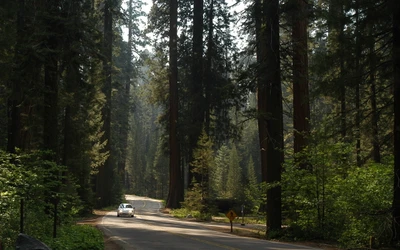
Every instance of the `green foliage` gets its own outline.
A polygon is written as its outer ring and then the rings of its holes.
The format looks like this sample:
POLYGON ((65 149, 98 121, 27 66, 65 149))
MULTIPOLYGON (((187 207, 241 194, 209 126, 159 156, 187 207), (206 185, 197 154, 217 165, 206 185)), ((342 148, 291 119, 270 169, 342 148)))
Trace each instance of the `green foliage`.
POLYGON ((257 178, 255 174, 254 165, 254 161, 253 163, 252 157, 250 157, 247 168, 247 176, 246 185, 244 185, 244 203, 248 209, 251 214, 256 213, 259 211, 259 207, 262 203, 263 201, 263 197, 262 190, 263 190, 257 182, 257 178))
POLYGON ((16 154, 10 154, 0 150, 0 225, 0 238, 2 242, 6 247, 14 244, 19 232, 20 218, 20 206, 22 201, 24 205, 24 232, 27 234, 37 238, 43 238, 43 236, 53 235, 54 205, 56 201, 58 204, 58 220, 60 224, 66 225, 72 222, 72 218, 81 208, 78 200, 75 186, 69 183, 73 183, 73 180, 62 174, 66 173, 66 168, 48 160, 49 152, 38 151, 27 154, 20 153, 16 154))
POLYGON ((214 166, 214 156, 212 148, 212 143, 210 139, 207 135, 204 129, 198 141, 197 147, 193 153, 193 158, 192 165, 193 167, 192 172, 198 176, 199 183, 198 181, 197 183, 195 178, 193 178, 192 183, 192 188, 186 192, 185 197, 185 201, 181 203, 183 207, 188 209, 202 212, 203 214, 207 214, 210 212, 211 208, 208 202, 212 196, 211 194, 212 192, 210 185, 210 171, 214 166))
POLYGON ((190 211, 205 211, 206 207, 205 201, 203 198, 203 194, 202 189, 199 183, 196 182, 194 178, 193 177, 192 184, 192 188, 185 193, 185 197, 184 201, 180 204, 182 204, 182 208, 186 209, 190 211))
POLYGON ((229 161, 227 176, 227 197, 237 199, 241 201, 243 200, 243 195, 242 174, 242 169, 240 165, 241 160, 236 147, 233 143, 228 157, 229 161))
POLYGON ((46 244, 54 250, 71 250, 76 249, 99 250, 104 250, 104 244, 103 235, 101 231, 95 227, 88 225, 71 225, 73 226, 63 227, 59 235, 56 239, 51 239, 43 240, 46 244))
POLYGON ((297 238, 313 239, 317 238, 337 241, 345 247, 361 247, 368 246, 370 237, 374 237, 379 243, 388 243, 390 239, 390 210, 392 198, 391 193, 393 179, 392 174, 392 168, 390 162, 383 164, 371 163, 361 167, 351 166, 351 161, 347 156, 352 149, 343 143, 334 144, 316 145, 309 153, 309 160, 313 167, 312 171, 300 169, 287 161, 283 175, 283 202, 285 209, 285 223, 289 226, 287 234, 297 238))

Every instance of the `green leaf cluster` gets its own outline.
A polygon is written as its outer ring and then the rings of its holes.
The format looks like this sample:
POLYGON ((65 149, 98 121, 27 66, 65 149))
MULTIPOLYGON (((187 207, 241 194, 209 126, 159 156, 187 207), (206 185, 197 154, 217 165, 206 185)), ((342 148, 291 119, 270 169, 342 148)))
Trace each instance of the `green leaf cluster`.
POLYGON ((15 244, 15 241, 20 231, 21 206, 23 206, 22 223, 23 223, 24 233, 40 239, 53 235, 54 209, 54 205, 57 204, 57 219, 58 227, 72 223, 74 217, 81 207, 74 183, 72 178, 66 174, 66 168, 51 161, 47 160, 52 153, 45 151, 37 151, 29 154, 23 153, 11 154, 0 150, 0 224, 3 225, 0 229, 0 238, 1 244, 7 248, 15 244))
POLYGON ((99 250, 104 250, 104 244, 103 235, 101 231, 95 227, 88 225, 73 225, 71 226, 65 227, 60 231, 60 235, 55 239, 47 239, 46 244, 54 250, 72 250, 76 249, 99 250))
POLYGON ((390 240, 390 211, 392 199, 391 193, 393 180, 391 162, 390 158, 383 163, 370 163, 358 168, 348 157, 352 145, 338 143, 333 145, 326 144, 314 145, 314 149, 309 149, 308 158, 313 167, 312 171, 299 168, 288 160, 285 165, 285 170, 282 177, 284 216, 284 224, 288 225, 286 236, 307 239, 322 239, 336 241, 346 247, 368 247, 371 236, 382 244, 387 244, 390 240))

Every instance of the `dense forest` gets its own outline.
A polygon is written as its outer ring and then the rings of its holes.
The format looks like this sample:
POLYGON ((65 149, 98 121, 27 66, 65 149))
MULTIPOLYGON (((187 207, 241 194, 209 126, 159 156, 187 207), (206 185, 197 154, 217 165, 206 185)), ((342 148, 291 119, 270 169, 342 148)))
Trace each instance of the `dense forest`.
MULTIPOLYGON (((226 208, 238 209, 245 204, 246 213, 265 217, 268 238, 326 240, 348 248, 400 246, 400 0, 154 0, 148 3, 142 0, 1 0, 0 7, 0 247, 11 247, 19 232, 25 232, 45 241, 47 237, 56 238, 65 233, 62 228, 72 223, 76 217, 92 213, 93 209, 114 206, 128 193, 165 200, 165 208, 198 211, 204 220, 226 208)), ((54 241, 50 245, 56 249, 62 243, 54 241)))

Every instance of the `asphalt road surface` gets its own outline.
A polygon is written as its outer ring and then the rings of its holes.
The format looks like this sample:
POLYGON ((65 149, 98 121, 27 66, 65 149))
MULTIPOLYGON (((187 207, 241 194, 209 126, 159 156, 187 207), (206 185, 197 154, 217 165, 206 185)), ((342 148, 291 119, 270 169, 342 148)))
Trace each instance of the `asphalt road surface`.
POLYGON ((161 201, 127 194, 126 198, 135 208, 135 215, 133 218, 129 217, 117 217, 116 211, 109 212, 103 219, 100 226, 104 232, 115 240, 125 249, 129 250, 133 249, 137 250, 168 249, 205 249, 209 250, 216 249, 223 249, 236 250, 240 249, 247 250, 267 249, 272 250, 296 250, 317 249, 308 247, 287 244, 245 237, 241 237, 227 233, 218 232, 209 229, 201 223, 196 222, 184 221, 170 217, 159 212, 162 205, 161 201))

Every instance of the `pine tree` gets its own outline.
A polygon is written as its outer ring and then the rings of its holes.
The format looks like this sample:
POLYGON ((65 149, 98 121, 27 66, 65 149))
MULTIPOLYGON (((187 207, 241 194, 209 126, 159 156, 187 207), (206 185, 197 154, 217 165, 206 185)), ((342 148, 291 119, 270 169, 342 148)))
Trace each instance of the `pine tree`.
POLYGON ((236 199, 240 201, 243 201, 243 193, 242 170, 240 165, 241 159, 238 153, 236 146, 233 143, 232 145, 229 153, 228 160, 229 158, 228 165, 227 179, 226 186, 227 197, 230 198, 236 199))
POLYGON ((198 182, 194 179, 193 187, 192 191, 198 194, 197 201, 198 204, 202 204, 202 210, 204 213, 206 209, 212 195, 212 192, 210 184, 211 169, 213 169, 214 165, 213 159, 214 157, 212 147, 212 143, 210 139, 206 133, 204 129, 203 130, 200 137, 196 147, 193 153, 193 161, 191 164, 193 167, 192 171, 198 176, 198 182))

